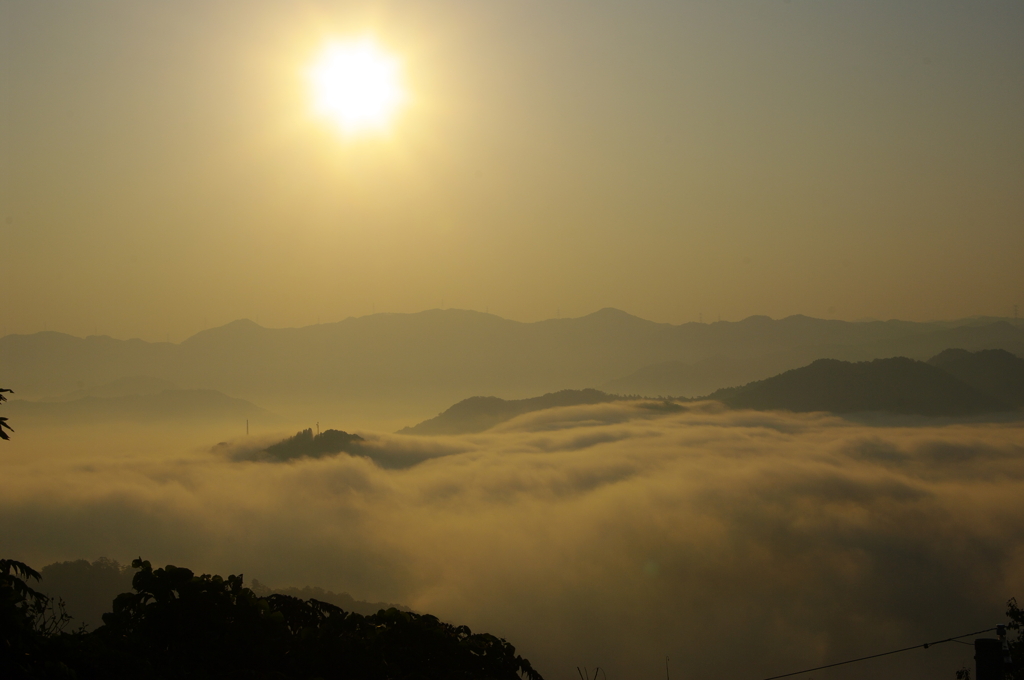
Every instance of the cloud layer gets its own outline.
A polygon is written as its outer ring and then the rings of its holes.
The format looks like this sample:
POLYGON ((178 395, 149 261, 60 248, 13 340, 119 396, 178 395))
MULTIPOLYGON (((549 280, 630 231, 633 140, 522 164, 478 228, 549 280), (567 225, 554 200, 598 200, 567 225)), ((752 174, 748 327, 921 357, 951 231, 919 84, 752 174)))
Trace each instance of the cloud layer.
MULTIPOLYGON (((550 679, 574 677, 576 666, 602 666, 610 677, 663 677, 667 655, 673 677, 759 678, 989 627, 1000 621, 1006 597, 1024 595, 1024 427, 1015 423, 871 427, 825 416, 723 411, 712 403, 667 410, 656 404, 614 403, 529 413, 483 435, 422 438, 361 432, 375 456, 301 460, 283 464, 243 461, 244 441, 215 449, 177 445, 173 439, 142 449, 121 444, 53 447, 28 459, 11 456, 0 461, 0 552, 38 566, 60 559, 139 556, 219 573, 240 572, 273 585, 318 585, 366 599, 394 601, 506 637, 550 679), (373 459, 414 462, 410 468, 386 469, 373 459)), ((829 672, 828 678, 862 677, 868 672, 910 678, 949 675, 973 656, 969 646, 949 645, 829 672)))

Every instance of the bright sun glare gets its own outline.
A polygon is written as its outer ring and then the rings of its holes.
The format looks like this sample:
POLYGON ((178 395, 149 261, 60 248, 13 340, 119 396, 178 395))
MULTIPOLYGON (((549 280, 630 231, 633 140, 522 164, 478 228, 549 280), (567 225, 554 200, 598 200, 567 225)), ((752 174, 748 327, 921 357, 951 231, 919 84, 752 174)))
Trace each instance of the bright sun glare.
POLYGON ((312 85, 316 112, 331 119, 346 133, 380 130, 386 127, 405 96, 401 83, 398 60, 384 52, 369 38, 350 41, 333 41, 325 47, 309 72, 312 85))

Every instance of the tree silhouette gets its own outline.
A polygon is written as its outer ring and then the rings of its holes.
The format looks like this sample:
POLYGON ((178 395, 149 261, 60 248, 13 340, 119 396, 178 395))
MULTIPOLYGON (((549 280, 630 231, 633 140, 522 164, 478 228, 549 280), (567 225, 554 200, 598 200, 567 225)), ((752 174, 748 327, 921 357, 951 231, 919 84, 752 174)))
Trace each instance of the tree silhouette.
MULTIPOLYGON (((3 430, 6 429, 13 432, 13 430, 9 425, 6 417, 0 417, 0 439, 9 440, 9 435, 3 430)), ((13 393, 13 390, 4 388, 0 388, 0 402, 8 401, 7 400, 3 393, 13 393)))
POLYGON ((1024 680, 1024 611, 1019 607, 1015 598, 1011 598, 1007 604, 1008 608, 1006 614, 1010 621, 1007 627, 1017 633, 1016 639, 1010 639, 1009 644, 1012 667, 1010 675, 1015 680, 1024 680))
POLYGON ((8 678, 60 676, 61 671, 68 669, 52 652, 52 641, 59 637, 70 620, 60 599, 54 600, 32 588, 27 581, 40 579, 40 574, 22 562, 0 558, 0 677, 8 678))
POLYGON ((64 633, 59 621, 39 617, 49 600, 27 586, 26 579, 40 576, 26 565, 11 561, 0 561, 0 605, 5 645, 0 663, 0 677, 60 677, 168 680, 182 678, 272 678, 280 680, 322 678, 381 680, 544 680, 509 642, 488 634, 473 634, 468 627, 445 623, 432 616, 390 609, 368 616, 350 613, 328 603, 276 594, 261 598, 244 586, 242 575, 197 575, 191 570, 174 566, 154 569, 148 561, 136 559, 133 592, 119 594, 97 631, 64 633))

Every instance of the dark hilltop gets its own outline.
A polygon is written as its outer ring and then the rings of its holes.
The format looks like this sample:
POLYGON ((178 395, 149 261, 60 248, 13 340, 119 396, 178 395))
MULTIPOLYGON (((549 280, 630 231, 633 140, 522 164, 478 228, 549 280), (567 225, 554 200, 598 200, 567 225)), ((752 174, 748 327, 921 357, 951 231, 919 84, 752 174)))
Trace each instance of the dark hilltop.
POLYGON ((708 396, 731 407, 761 410, 787 410, 796 412, 825 411, 837 413, 880 412, 905 415, 941 416, 968 416, 1014 411, 1024 404, 1024 360, 1002 350, 972 352, 951 348, 925 362, 899 357, 862 362, 848 362, 831 359, 820 359, 807 366, 738 387, 719 390, 708 396))

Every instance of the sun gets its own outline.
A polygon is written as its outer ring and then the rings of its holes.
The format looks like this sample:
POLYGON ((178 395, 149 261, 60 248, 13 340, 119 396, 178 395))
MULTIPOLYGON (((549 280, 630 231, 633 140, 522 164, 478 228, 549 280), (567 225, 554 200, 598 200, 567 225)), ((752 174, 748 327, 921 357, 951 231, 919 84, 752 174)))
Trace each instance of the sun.
POLYGON ((336 40, 327 44, 308 72, 312 89, 314 109, 317 113, 330 119, 346 133, 357 133, 369 131, 382 131, 388 127, 394 115, 406 98, 401 78, 399 61, 380 49, 371 38, 345 41, 336 40))

